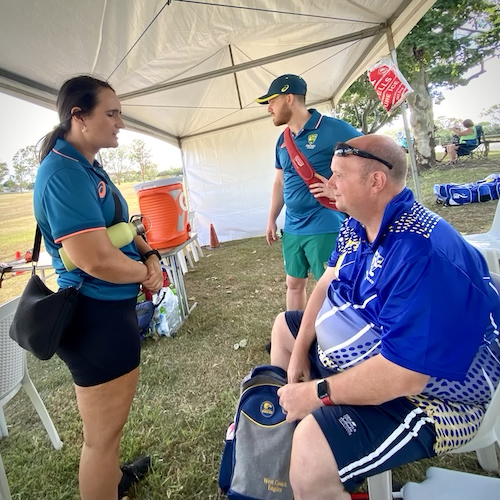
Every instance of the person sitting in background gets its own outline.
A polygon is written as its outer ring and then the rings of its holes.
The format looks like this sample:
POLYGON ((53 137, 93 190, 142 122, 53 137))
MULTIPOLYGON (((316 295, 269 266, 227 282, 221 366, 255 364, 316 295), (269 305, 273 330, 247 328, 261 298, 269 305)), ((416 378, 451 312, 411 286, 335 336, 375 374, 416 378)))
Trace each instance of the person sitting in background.
POLYGON ((454 133, 453 143, 445 145, 446 152, 441 159, 435 161, 442 162, 449 154, 449 162, 446 164, 455 164, 459 156, 465 156, 470 154, 478 145, 478 132, 472 120, 466 118, 462 123, 465 129, 461 131, 459 127, 454 127, 451 129, 454 133))
POLYGON ((368 135, 337 144, 332 163, 332 175, 328 182, 334 193, 338 209, 350 215, 342 224, 336 247, 303 312, 290 310, 277 316, 272 332, 271 363, 288 371, 288 384, 278 390, 281 406, 288 422, 300 420, 294 433, 291 457, 290 478, 295 500, 350 500, 347 491, 353 491, 368 477, 404 464, 458 448, 474 437, 500 378, 499 295, 492 283, 485 260, 449 223, 417 202, 405 182, 407 171, 406 157, 400 146, 388 136, 368 135))

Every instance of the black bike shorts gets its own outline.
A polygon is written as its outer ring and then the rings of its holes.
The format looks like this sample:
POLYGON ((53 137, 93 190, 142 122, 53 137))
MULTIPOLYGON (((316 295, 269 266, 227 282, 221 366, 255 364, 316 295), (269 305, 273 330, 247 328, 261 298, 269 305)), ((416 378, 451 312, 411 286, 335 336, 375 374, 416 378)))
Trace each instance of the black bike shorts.
POLYGON ((141 343, 135 307, 137 298, 113 301, 105 301, 92 298, 79 294, 76 312, 69 330, 61 342, 56 353, 66 364, 70 370, 76 385, 85 387, 98 385, 110 381, 128 373, 139 365, 141 343))

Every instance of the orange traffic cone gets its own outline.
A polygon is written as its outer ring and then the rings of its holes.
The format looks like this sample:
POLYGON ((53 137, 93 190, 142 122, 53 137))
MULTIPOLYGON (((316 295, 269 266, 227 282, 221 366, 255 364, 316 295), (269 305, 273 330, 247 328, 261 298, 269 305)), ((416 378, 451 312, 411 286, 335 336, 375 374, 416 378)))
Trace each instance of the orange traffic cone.
POLYGON ((218 248, 220 245, 216 232, 214 228, 213 224, 210 224, 210 248, 218 248))

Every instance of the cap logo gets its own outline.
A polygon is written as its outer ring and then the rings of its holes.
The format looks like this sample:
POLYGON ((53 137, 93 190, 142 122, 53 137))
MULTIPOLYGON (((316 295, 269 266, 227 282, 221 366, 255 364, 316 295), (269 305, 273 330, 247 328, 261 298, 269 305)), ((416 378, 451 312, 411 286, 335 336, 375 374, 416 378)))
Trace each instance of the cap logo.
POLYGON ((287 91, 289 88, 290 87, 289 84, 286 85, 281 88, 281 91, 282 93, 287 91))

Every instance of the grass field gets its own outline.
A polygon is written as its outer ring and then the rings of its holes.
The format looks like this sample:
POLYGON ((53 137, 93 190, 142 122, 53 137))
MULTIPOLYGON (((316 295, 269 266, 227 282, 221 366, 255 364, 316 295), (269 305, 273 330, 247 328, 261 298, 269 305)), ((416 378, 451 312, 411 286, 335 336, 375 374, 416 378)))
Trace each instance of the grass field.
MULTIPOLYGON (((143 348, 140 384, 124 434, 122 449, 123 461, 148 452, 153 458, 153 471, 134 493, 137 500, 182 499, 214 500, 219 498, 216 484, 219 460, 226 428, 233 416, 240 380, 253 366, 269 361, 264 349, 275 315, 284 309, 285 282, 279 245, 269 248, 262 237, 224 243, 216 250, 205 250, 205 256, 184 278, 191 303, 197 301, 197 306, 175 337, 145 341, 143 348), (247 347, 234 350, 233 345, 243 339, 249 340, 247 347)), ((54 451, 33 407, 22 391, 4 408, 10 436, 0 441, 0 450, 14 498, 18 500, 77 500, 77 471, 82 434, 70 377, 65 365, 57 358, 42 363, 29 355, 30 374, 45 403, 64 444, 62 451, 54 451)), ((490 227, 497 202, 451 207, 436 206, 432 193, 433 183, 474 181, 500 170, 500 154, 485 161, 452 169, 438 168, 423 174, 420 180, 425 204, 448 220, 463 233, 483 232, 490 227)), ((32 246, 34 223, 31 213, 31 193, 0 195, 0 207, 3 218, 0 224, 0 261, 12 259, 16 250, 23 252, 32 246)), ((434 465, 482 474, 473 453, 447 456, 408 465, 395 471, 395 481, 401 484, 411 480, 422 481, 427 466, 434 465)), ((0 304, 21 293, 27 275, 22 275, 5 281, 0 291, 0 304)), ((131 205, 131 214, 139 210, 131 184, 120 187, 131 205)))

